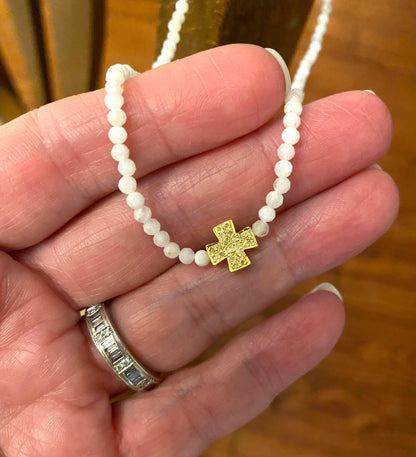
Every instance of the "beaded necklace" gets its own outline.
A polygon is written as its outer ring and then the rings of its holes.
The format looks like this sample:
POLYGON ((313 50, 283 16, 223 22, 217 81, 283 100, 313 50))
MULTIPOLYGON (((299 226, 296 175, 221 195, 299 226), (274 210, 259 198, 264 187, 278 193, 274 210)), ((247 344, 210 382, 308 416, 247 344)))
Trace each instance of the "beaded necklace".
MULTIPOLYGON (((322 0, 322 8, 309 47, 298 68, 285 102, 283 123, 285 127, 281 136, 283 142, 277 149, 278 160, 275 165, 274 170, 277 177, 273 184, 273 189, 266 195, 265 204, 258 212, 259 219, 250 226, 236 232, 232 219, 228 220, 212 228, 218 241, 209 244, 196 252, 186 247, 182 248, 170 239, 170 235, 161 229, 161 224, 152 215, 151 209, 145 205, 145 198, 137 189, 137 181, 133 176, 136 170, 136 165, 129 157, 129 150, 125 143, 128 134, 123 126, 128 118, 122 107, 124 103, 123 86, 125 81, 140 74, 128 65, 117 64, 110 67, 106 75, 105 95, 104 103, 109 110, 107 118, 111 126, 108 136, 112 144, 111 155, 118 163, 118 170, 121 175, 118 185, 119 190, 126 195, 126 203, 134 212, 134 219, 143 224, 143 229, 146 234, 152 236, 154 244, 163 249, 165 256, 171 259, 179 258, 180 263, 189 264, 194 262, 199 266, 216 265, 226 259, 231 272, 247 267, 251 262, 245 251, 259 246, 256 237, 261 238, 269 233, 269 224, 276 218, 276 209, 283 205, 284 195, 290 190, 291 184, 289 179, 293 168, 291 161, 295 154, 295 146, 300 140, 299 128, 301 121, 302 105, 306 81, 319 54, 331 11, 331 0, 322 0)), ((175 5, 175 10, 168 24, 168 33, 159 56, 152 66, 154 68, 172 62, 180 39, 180 31, 189 7, 188 0, 178 0, 175 5)), ((273 54, 275 50, 267 49, 273 54)))

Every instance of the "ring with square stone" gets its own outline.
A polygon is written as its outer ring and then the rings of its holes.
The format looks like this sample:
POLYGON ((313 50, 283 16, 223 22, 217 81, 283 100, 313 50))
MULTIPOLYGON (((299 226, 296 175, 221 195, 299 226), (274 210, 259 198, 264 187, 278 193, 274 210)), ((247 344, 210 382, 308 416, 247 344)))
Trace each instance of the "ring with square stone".
POLYGON ((136 391, 150 390, 161 382, 160 376, 152 372, 136 360, 121 340, 112 323, 106 311, 104 304, 98 304, 85 309, 85 316, 87 327, 94 344, 107 363, 114 372, 127 386, 136 391))

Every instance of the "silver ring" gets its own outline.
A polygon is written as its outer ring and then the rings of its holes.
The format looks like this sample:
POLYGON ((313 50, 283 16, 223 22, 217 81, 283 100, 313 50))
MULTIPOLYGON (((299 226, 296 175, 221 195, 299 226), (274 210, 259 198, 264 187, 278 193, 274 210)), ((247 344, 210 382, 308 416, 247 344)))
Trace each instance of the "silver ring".
POLYGON ((159 384, 161 380, 160 377, 144 367, 136 360, 122 342, 113 325, 107 313, 103 304, 98 304, 86 309, 85 313, 85 317, 88 329, 94 344, 110 367, 119 378, 132 389, 137 391, 148 390, 159 384))

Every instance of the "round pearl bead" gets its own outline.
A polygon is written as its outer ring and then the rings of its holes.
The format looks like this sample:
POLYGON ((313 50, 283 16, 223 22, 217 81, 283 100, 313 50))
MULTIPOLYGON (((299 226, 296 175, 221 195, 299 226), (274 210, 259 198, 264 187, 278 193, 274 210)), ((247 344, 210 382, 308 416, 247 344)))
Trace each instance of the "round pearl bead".
POLYGON ((118 93, 107 93, 104 99, 104 102, 106 106, 109 110, 117 109, 121 108, 124 102, 124 99, 122 95, 118 93))
POLYGON ((126 80, 138 75, 139 75, 139 72, 135 71, 133 68, 126 64, 125 64, 123 65, 122 66, 122 70, 125 81, 126 80))
POLYGON ((201 266, 207 266, 210 262, 209 256, 205 250, 198 250, 195 254, 195 261, 196 265, 201 266))
POLYGON ((153 241, 155 245, 162 248, 166 247, 169 243, 170 242, 170 238, 169 234, 165 231, 160 231, 156 233, 153 238, 153 241))
POLYGON ((113 109, 115 110, 110 110, 107 116, 107 119, 109 123, 113 126, 123 126, 125 123, 127 119, 126 113, 123 110, 119 109, 113 109))
POLYGON ((292 145, 284 143, 277 148, 277 152, 279 159, 284 160, 290 160, 294 157, 295 153, 295 149, 292 145))
POLYGON ((128 194, 126 200, 129 207, 135 210, 143 207, 144 206, 144 202, 145 200, 143 195, 139 192, 133 192, 128 194))
POLYGON ((146 206, 144 206, 134 211, 134 218, 139 222, 144 223, 150 219, 152 214, 150 208, 146 206))
POLYGON ((263 220, 259 220, 255 222, 252 227, 253 233, 258 237, 262 237, 266 236, 269 232, 269 225, 263 220))
POLYGON ((153 218, 151 218, 143 224, 143 228, 144 232, 148 235, 154 235, 160 231, 160 226, 161 228, 159 221, 153 218))
POLYGON ((111 142, 115 144, 120 144, 125 142, 127 138, 127 132, 123 127, 115 126, 116 127, 111 127, 109 131, 108 136, 111 142))
POLYGON ((295 99, 291 99, 285 104, 284 109, 284 113, 287 114, 290 112, 293 112, 299 115, 302 113, 303 108, 301 103, 295 99))
POLYGON ((179 42, 180 41, 180 37, 179 33, 175 30, 170 30, 168 33, 167 38, 170 42, 176 46, 179 42))
POLYGON ((188 248, 182 248, 179 254, 179 259, 181 263, 186 264, 190 264, 194 261, 195 255, 194 251, 192 249, 188 248))
POLYGON ((283 203, 283 196, 279 193, 276 191, 272 191, 267 194, 266 199, 266 205, 272 208, 276 208, 280 207, 283 203))
POLYGON ((185 0, 178 0, 175 5, 175 9, 181 13, 184 14, 188 11, 189 7, 188 2, 185 0))
POLYGON ((292 127, 296 129, 300 126, 301 121, 300 116, 293 112, 290 112, 286 114, 283 119, 283 123, 285 127, 292 127))
POLYGON ((124 144, 116 144, 112 147, 111 154, 112 158, 117 161, 124 159, 129 157, 129 151, 128 147, 124 144))
POLYGON ((119 180, 118 185, 118 187, 121 192, 125 194, 128 194, 135 191, 137 187, 137 183, 135 179, 131 176, 124 176, 119 180))
POLYGON ((124 82, 124 76, 122 70, 122 66, 119 64, 115 64, 117 65, 110 66, 107 71, 106 74, 106 81, 116 81, 120 83, 124 82))
POLYGON ((170 242, 165 246, 164 251, 165 256, 171 259, 173 259, 179 256, 180 250, 180 248, 178 244, 173 242, 170 242))
POLYGON ((169 48, 169 46, 164 46, 162 49, 161 54, 163 57, 170 61, 173 59, 175 52, 176 48, 172 49, 169 48))
POLYGON ((112 80, 108 80, 105 85, 105 89, 107 93, 115 93, 122 94, 122 93, 124 89, 120 82, 112 80))
POLYGON ((136 166, 133 160, 132 160, 128 158, 120 160, 120 161, 118 165, 118 170, 121 175, 126 176, 133 176, 136 170, 136 166))
POLYGON ((283 178, 279 177, 274 181, 273 186, 274 190, 280 193, 280 194, 284 194, 290 190, 291 184, 289 179, 287 178, 283 178))
POLYGON ((290 161, 285 160, 281 160, 276 163, 275 168, 274 170, 276 175, 281 178, 287 178, 291 174, 293 167, 293 166, 290 161))
POLYGON ((185 19, 185 15, 183 12, 175 10, 172 15, 172 21, 173 21, 179 24, 183 24, 183 23, 185 19))
POLYGON ((300 134, 298 130, 296 128, 292 127, 288 127, 283 130, 283 131, 281 136, 283 141, 288 144, 293 145, 299 142, 300 138, 300 134))
POLYGON ((261 220, 265 222, 270 222, 274 220, 276 216, 275 210, 269 206, 264 206, 259 210, 258 214, 260 219, 261 220))

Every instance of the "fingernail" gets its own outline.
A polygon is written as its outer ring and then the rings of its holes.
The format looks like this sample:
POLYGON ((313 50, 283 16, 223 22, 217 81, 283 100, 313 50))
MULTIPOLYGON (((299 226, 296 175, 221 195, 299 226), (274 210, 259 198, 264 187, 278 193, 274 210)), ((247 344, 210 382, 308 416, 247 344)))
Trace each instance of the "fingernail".
POLYGON ((281 67, 285 78, 286 90, 286 96, 289 95, 291 88, 291 79, 290 75, 289 70, 286 63, 280 54, 275 50, 271 48, 265 48, 277 61, 281 67))
POLYGON ((369 169, 373 169, 383 171, 382 167, 377 163, 375 163, 369 167, 369 169))
POLYGON ((334 294, 342 301, 343 301, 343 299, 340 293, 336 287, 330 283, 328 282, 323 282, 310 291, 307 295, 314 293, 318 291, 326 291, 330 292, 334 294))
POLYGON ((374 95, 376 95, 376 93, 374 91, 370 90, 363 90, 366 92, 370 93, 374 95))

